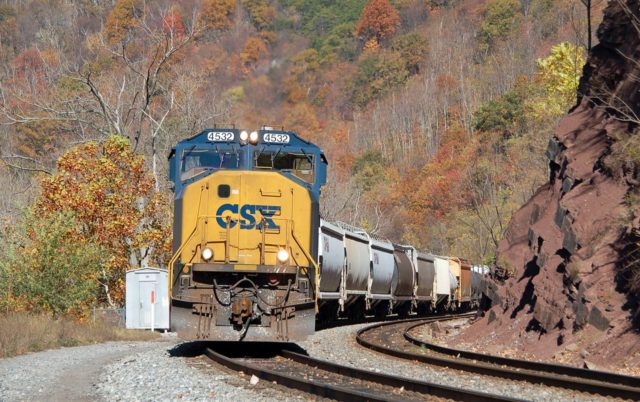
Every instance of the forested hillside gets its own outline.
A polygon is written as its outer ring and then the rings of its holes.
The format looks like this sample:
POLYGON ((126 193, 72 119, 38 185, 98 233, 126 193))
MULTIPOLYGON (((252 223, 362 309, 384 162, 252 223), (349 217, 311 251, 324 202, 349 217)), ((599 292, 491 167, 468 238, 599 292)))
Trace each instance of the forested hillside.
MULTIPOLYGON (((322 146, 329 160, 330 178, 323 197, 322 214, 327 219, 342 220, 398 242, 406 242, 433 252, 491 263, 510 217, 547 178, 546 146, 560 117, 574 104, 589 41, 585 6, 581 0, 190 0, 178 2, 159 0, 0 1, 0 134, 2 138, 0 169, 3 257, 0 262, 0 307, 83 313, 84 307, 96 304, 120 304, 123 296, 123 272, 142 263, 165 264, 170 242, 170 193, 166 175, 166 157, 173 143, 209 127, 231 125, 251 129, 265 125, 285 127, 322 146), (68 275, 53 275, 61 265, 75 271, 72 287, 68 275)), ((591 1, 592 27, 598 24, 604 2, 591 1)))

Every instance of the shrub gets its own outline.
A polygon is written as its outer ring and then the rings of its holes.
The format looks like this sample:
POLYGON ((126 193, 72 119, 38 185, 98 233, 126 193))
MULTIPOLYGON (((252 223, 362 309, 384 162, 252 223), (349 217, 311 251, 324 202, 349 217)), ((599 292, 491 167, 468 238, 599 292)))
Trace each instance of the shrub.
POLYGON ((13 356, 46 349, 67 346, 72 346, 110 341, 127 340, 139 341, 157 339, 159 335, 155 332, 135 330, 126 330, 101 321, 95 323, 89 322, 80 322, 68 317, 53 318, 45 314, 30 314, 22 312, 0 314, 0 358, 13 356))
POLYGON ((57 212, 47 216, 39 216, 29 212, 22 224, 9 235, 0 264, 0 306, 5 309, 14 308, 52 314, 56 316, 71 314, 78 316, 85 316, 96 301, 99 287, 98 273, 105 261, 104 252, 95 242, 84 239, 81 235, 81 227, 70 213, 57 212))
POLYGON ((474 125, 476 130, 487 131, 495 131, 499 130, 508 131, 512 131, 517 127, 523 125, 526 119, 523 94, 519 91, 515 89, 507 92, 496 99, 484 103, 474 114, 474 125))

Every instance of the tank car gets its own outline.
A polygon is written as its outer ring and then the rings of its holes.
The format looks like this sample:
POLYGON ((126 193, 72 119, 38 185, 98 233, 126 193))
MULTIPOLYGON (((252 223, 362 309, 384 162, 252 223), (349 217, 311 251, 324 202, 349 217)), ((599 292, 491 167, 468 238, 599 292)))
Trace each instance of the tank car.
POLYGON ((326 180, 327 161, 320 148, 302 139, 292 132, 265 128, 250 133, 232 128, 206 130, 177 144, 169 155, 170 176, 174 192, 174 211, 173 256, 169 263, 171 310, 171 326, 184 339, 267 341, 290 341, 303 339, 315 330, 318 240, 320 191, 326 180))

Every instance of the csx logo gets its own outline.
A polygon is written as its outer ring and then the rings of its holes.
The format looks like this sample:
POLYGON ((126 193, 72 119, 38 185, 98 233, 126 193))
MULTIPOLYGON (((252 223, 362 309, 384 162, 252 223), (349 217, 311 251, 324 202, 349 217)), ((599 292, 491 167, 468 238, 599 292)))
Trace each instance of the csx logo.
MULTIPOLYGON (((279 229, 279 227, 272 219, 275 214, 281 211, 281 206, 251 205, 243 205, 240 209, 238 204, 223 204, 218 209, 216 213, 216 220, 219 226, 225 229, 227 228, 227 219, 222 215, 226 212, 229 212, 233 214, 240 214, 240 229, 253 229, 262 230, 262 221, 254 215, 259 211, 264 221, 266 229, 279 229)), ((238 222, 237 218, 229 220, 229 227, 234 228, 238 222)))

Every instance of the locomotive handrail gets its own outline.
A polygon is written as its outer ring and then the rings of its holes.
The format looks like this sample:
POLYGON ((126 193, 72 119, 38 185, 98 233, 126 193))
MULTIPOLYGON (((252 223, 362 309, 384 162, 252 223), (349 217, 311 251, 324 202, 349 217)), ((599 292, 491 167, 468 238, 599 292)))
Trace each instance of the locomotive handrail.
POLYGON ((314 296, 315 302, 315 313, 319 313, 318 300, 318 294, 319 292, 317 288, 319 281, 319 268, 315 261, 305 248, 302 245, 295 235, 292 224, 291 233, 292 237, 305 256, 311 263, 314 266, 315 270, 314 296))
POLYGON ((170 260, 168 266, 169 270, 168 274, 169 284, 169 298, 173 297, 172 296, 173 278, 173 271, 174 265, 178 257, 182 252, 182 251, 186 245, 191 239, 197 231, 197 224, 191 233, 188 237, 186 241, 182 242, 181 246, 178 249, 174 254, 170 260))

